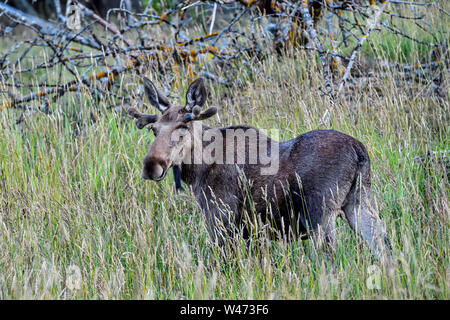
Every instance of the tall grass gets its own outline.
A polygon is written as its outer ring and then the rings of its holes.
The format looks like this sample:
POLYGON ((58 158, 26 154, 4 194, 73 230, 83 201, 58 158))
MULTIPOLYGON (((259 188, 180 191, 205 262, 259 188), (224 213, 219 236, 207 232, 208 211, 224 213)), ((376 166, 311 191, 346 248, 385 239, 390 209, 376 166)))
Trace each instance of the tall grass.
MULTIPOLYGON (((310 241, 284 242, 259 239, 257 254, 248 254, 244 246, 238 248, 231 259, 225 261, 209 238, 202 215, 189 191, 175 194, 172 176, 159 183, 144 181, 139 177, 143 158, 153 138, 148 131, 139 131, 131 120, 110 110, 99 109, 98 121, 91 120, 92 98, 86 93, 68 96, 52 107, 53 114, 31 114, 21 125, 15 125, 16 110, 4 110, 0 116, 0 299, 36 298, 41 299, 217 299, 448 299, 450 275, 449 253, 448 166, 444 153, 449 151, 449 98, 439 99, 423 91, 411 92, 408 83, 400 83, 387 76, 362 91, 355 91, 348 103, 333 106, 315 89, 322 84, 321 69, 308 54, 298 52, 296 57, 273 57, 258 65, 259 74, 242 73, 240 80, 247 85, 241 90, 227 91, 210 83, 208 104, 219 106, 219 115, 207 123, 222 126, 244 123, 258 127, 280 129, 280 139, 288 139, 313 129, 332 128, 354 136, 366 145, 372 160, 372 180, 380 215, 386 223, 395 259, 393 270, 385 270, 372 256, 367 246, 342 220, 338 223, 336 260, 334 268, 320 251, 316 251, 310 241), (423 157, 429 151, 435 151, 428 157, 423 157)), ((136 75, 121 81, 135 81, 130 90, 138 86, 136 75)))

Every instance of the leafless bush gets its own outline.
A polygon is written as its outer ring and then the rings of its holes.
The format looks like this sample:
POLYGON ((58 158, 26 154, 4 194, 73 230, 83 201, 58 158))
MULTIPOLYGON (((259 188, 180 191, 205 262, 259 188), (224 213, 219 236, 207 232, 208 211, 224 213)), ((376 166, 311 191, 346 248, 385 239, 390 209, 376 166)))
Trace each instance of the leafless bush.
POLYGON ((380 57, 380 67, 401 77, 432 87, 438 93, 446 73, 446 66, 448 62, 448 45, 437 36, 442 33, 427 20, 425 8, 429 10, 437 10, 444 15, 450 15, 436 2, 417 2, 394 0, 380 2, 360 0, 295 1, 281 0, 216 0, 204 1, 184 0, 158 14, 151 6, 152 0, 140 13, 121 8, 111 9, 102 17, 81 2, 72 1, 65 14, 58 11, 57 22, 50 22, 11 7, 4 3, 0 3, 0 15, 6 15, 14 22, 0 31, 1 36, 10 34, 15 26, 22 25, 34 32, 35 37, 17 42, 0 56, 0 70, 3 100, 0 110, 10 107, 30 109, 29 102, 35 100, 39 101, 39 111, 48 112, 50 105, 68 93, 87 89, 97 103, 112 96, 117 105, 133 99, 116 81, 118 76, 134 71, 140 72, 143 66, 153 69, 154 73, 162 76, 161 82, 175 87, 180 85, 181 78, 193 79, 195 73, 225 86, 239 86, 238 75, 243 67, 250 71, 256 71, 256 61, 260 61, 273 54, 281 54, 292 49, 309 51, 318 54, 322 68, 323 85, 320 89, 333 102, 344 97, 343 93, 356 86, 370 75, 354 72, 361 49, 366 42, 376 51, 371 41, 371 34, 385 29, 392 34, 429 48, 430 54, 414 65, 390 62, 380 57), (25 75, 59 67, 59 79, 43 79, 40 83, 26 81, 25 75), (408 33, 405 23, 413 23, 430 35, 431 43, 418 39, 408 33), (28 67, 24 62, 35 50, 43 47, 52 52, 28 67), (111 22, 112 14, 119 14, 127 18, 115 23, 111 22), (62 74, 71 74, 72 80, 64 82, 62 74))

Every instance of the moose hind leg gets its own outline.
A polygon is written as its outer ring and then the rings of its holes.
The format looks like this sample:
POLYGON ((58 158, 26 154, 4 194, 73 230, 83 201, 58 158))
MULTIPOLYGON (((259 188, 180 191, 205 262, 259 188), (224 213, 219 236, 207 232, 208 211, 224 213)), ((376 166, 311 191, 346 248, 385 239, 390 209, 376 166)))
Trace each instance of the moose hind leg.
POLYGON ((385 255, 390 253, 391 247, 389 240, 386 233, 384 223, 379 217, 377 212, 372 205, 373 203, 371 191, 368 187, 363 186, 362 189, 358 188, 352 188, 348 197, 347 202, 343 208, 347 221, 352 229, 357 233, 359 233, 362 237, 369 245, 373 253, 378 260, 382 259, 387 256, 385 255))
POLYGON ((319 228, 322 229, 323 227, 324 249, 325 253, 334 265, 335 251, 336 226, 336 218, 339 212, 332 210, 330 210, 327 216, 324 217, 323 222, 319 228))
POLYGON ((322 218, 312 225, 312 234, 316 248, 317 249, 321 249, 334 265, 335 247, 336 225, 336 219, 339 211, 335 210, 332 200, 327 202, 322 198, 321 212, 320 216, 322 218))
POLYGON ((311 193, 302 198, 302 191, 297 190, 293 192, 295 209, 298 213, 298 217, 304 230, 311 238, 314 246, 316 250, 323 250, 326 255, 334 264, 336 225, 336 218, 338 214, 338 210, 336 210, 336 202, 333 196, 327 194, 323 195, 322 193, 311 193))

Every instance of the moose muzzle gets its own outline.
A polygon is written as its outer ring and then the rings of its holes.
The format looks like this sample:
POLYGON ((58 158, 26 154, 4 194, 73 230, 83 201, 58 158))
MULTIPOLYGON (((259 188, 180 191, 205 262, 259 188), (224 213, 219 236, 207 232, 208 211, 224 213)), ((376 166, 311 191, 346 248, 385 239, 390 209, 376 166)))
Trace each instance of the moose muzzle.
POLYGON ((144 160, 144 164, 141 176, 142 176, 143 179, 149 180, 153 180, 157 181, 162 180, 165 176, 169 167, 168 163, 164 160, 153 157, 149 157, 147 156, 144 160))

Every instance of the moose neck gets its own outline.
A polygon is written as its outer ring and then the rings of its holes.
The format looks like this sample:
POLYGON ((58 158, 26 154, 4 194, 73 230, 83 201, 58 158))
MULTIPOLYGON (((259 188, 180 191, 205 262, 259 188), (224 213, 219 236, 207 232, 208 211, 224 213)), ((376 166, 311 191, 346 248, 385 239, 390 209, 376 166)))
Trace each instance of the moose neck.
POLYGON ((203 125, 199 121, 194 128, 192 136, 191 152, 185 158, 181 164, 181 179, 188 184, 203 183, 206 176, 213 174, 219 174, 223 179, 228 175, 233 175, 235 172, 233 164, 247 164, 251 166, 244 165, 244 168, 257 168, 266 175, 273 174, 278 171, 280 148, 284 148, 284 144, 280 144, 276 141, 271 139, 261 131, 255 128, 248 126, 234 126, 223 128, 213 128, 203 125))
POLYGON ((220 128, 212 128, 199 122, 194 124, 194 125, 198 126, 194 129, 194 133, 191 138, 194 142, 191 148, 191 152, 189 156, 189 159, 187 158, 182 162, 181 167, 181 178, 185 183, 189 184, 193 184, 202 174, 210 165, 203 162, 201 155, 205 147, 212 142, 208 141, 203 141, 203 132, 206 130, 215 129, 220 132, 220 128), (199 152, 200 154, 199 159, 196 159, 196 152, 198 156, 199 152), (200 163, 197 161, 201 159, 200 163))

